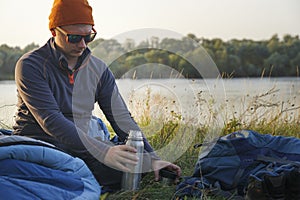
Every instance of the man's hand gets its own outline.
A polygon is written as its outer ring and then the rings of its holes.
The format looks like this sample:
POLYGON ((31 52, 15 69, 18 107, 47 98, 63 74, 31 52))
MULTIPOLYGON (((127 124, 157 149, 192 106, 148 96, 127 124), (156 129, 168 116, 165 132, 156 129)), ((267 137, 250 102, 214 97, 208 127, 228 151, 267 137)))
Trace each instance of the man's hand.
POLYGON ((177 175, 178 179, 181 175, 181 168, 178 166, 169 162, 161 160, 153 160, 152 163, 152 168, 154 171, 155 177, 155 181, 159 181, 160 177, 159 176, 159 170, 163 168, 165 168, 171 171, 174 171, 177 175))
POLYGON ((132 165, 136 165, 138 162, 138 157, 136 156, 136 152, 137 152, 135 148, 130 146, 124 145, 119 145, 111 147, 110 147, 104 159, 104 164, 108 166, 117 170, 128 172, 130 172, 130 168, 126 167, 127 164, 132 165))

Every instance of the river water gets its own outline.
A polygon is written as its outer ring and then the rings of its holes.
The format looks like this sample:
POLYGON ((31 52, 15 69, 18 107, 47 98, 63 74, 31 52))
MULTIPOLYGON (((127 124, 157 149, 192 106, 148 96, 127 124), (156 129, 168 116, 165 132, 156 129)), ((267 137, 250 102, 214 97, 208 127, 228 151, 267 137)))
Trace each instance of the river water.
MULTIPOLYGON (((222 122, 227 121, 233 118, 244 118, 244 120, 255 117, 272 117, 282 112, 284 115, 285 120, 295 120, 299 121, 300 93, 300 78, 297 77, 293 78, 245 78, 223 79, 207 79, 203 80, 197 79, 141 79, 137 80, 127 79, 118 79, 117 82, 119 89, 132 114, 136 119, 140 119, 145 115, 151 118, 159 118, 163 120, 174 118, 200 124, 209 123, 212 118, 221 118, 222 122)), ((0 104, 0 123, 10 126, 14 123, 14 114, 16 110, 16 87, 14 81, 0 81, 0 89, 1 93, 0 104)), ((96 105, 95 115, 103 116, 101 112, 96 105)))

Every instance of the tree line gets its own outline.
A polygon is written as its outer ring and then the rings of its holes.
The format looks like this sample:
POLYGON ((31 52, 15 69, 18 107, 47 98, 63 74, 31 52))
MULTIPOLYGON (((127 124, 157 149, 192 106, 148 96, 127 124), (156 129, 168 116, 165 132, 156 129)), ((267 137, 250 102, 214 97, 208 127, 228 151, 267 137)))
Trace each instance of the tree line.
POLYGON ((22 49, 19 47, 9 47, 8 45, 4 44, 3 43, 0 47, 0 80, 13 80, 14 78, 14 71, 15 65, 18 59, 25 53, 31 50, 39 47, 39 46, 33 43, 31 43, 24 48, 22 49))
MULTIPOLYGON (((134 40, 129 38, 125 40, 122 44, 113 39, 108 40, 98 39, 89 44, 89 46, 95 55, 104 60, 108 65, 117 78, 121 78, 129 71, 138 67, 153 63, 170 67, 179 74, 187 78, 202 78, 201 74, 195 67, 195 63, 204 64, 207 62, 200 63, 202 54, 207 53, 216 66, 223 77, 257 77, 266 76, 270 77, 299 76, 300 54, 300 41, 298 35, 294 36, 287 34, 281 38, 276 34, 267 40, 256 41, 248 39, 234 39, 227 41, 218 38, 212 39, 198 38, 193 34, 189 34, 179 39, 171 38, 164 38, 152 37, 136 44, 134 40)), ((17 60, 25 53, 39 47, 37 44, 32 43, 22 49, 19 47, 10 47, 6 44, 0 45, 0 80, 10 80, 14 79, 14 70, 17 60)), ((139 78, 150 78, 149 74, 159 77, 161 72, 154 68, 149 67, 140 68, 137 75, 134 69, 132 73, 139 78)))

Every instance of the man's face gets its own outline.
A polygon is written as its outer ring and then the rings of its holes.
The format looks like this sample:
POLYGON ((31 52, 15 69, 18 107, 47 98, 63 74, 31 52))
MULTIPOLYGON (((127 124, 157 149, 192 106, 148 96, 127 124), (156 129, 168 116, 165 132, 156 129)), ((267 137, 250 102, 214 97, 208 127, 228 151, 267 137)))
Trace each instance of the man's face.
POLYGON ((72 59, 77 58, 82 55, 83 52, 87 46, 87 45, 83 38, 79 41, 80 42, 74 43, 68 42, 67 35, 65 34, 85 35, 89 35, 92 31, 92 25, 78 24, 74 25, 71 25, 61 26, 60 29, 55 29, 56 34, 55 41, 55 42, 57 46, 64 54, 68 59, 72 59))

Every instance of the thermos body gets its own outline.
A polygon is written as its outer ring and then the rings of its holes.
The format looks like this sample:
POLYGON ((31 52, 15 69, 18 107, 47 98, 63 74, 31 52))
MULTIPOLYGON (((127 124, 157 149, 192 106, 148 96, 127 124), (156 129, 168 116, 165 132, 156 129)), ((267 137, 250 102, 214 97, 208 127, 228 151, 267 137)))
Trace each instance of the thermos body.
POLYGON ((127 165, 131 170, 131 172, 124 172, 122 182, 122 189, 125 190, 138 190, 140 185, 142 170, 143 158, 144 146, 142 132, 140 131, 135 131, 133 130, 129 132, 128 141, 127 139, 126 145, 132 146, 132 147, 136 148, 137 152, 136 155, 137 155, 139 159, 137 164, 135 165, 127 165))

